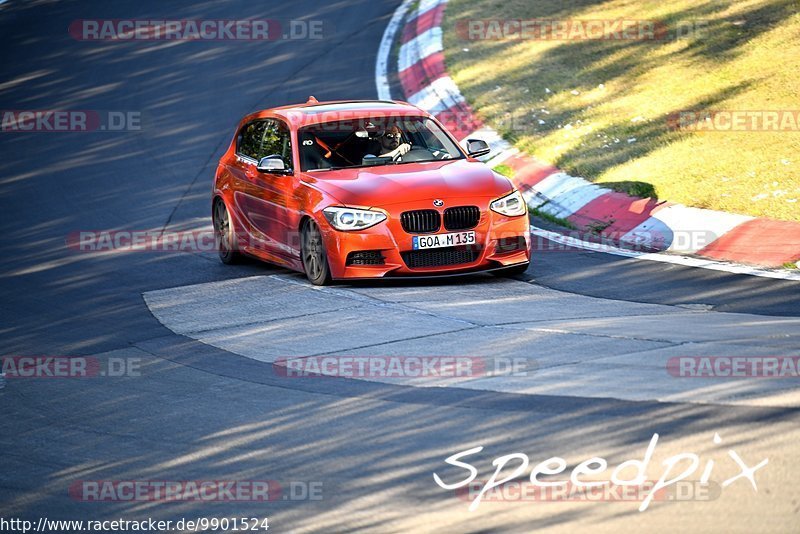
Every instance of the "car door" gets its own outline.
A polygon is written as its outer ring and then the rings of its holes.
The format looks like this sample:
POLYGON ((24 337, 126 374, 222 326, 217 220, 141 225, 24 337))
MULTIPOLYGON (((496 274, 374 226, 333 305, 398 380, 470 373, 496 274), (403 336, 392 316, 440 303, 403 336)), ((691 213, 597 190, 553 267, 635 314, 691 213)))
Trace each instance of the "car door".
POLYGON ((234 203, 232 214, 235 216, 239 245, 246 249, 264 249, 263 240, 258 236, 259 232, 254 228, 250 215, 251 210, 248 200, 252 195, 254 191, 253 181, 256 173, 257 158, 260 152, 261 142, 266 124, 260 120, 250 122, 242 127, 237 135, 235 156, 227 165, 227 169, 233 179, 234 203))
POLYGON ((290 173, 265 173, 257 170, 258 161, 267 156, 279 156, 283 161, 287 170, 292 168, 292 151, 290 131, 286 124, 276 119, 261 119, 245 126, 241 140, 241 170, 242 182, 240 186, 237 202, 248 223, 258 248, 270 254, 285 257, 292 257, 297 254, 292 244, 293 229, 297 218, 294 199, 294 176, 290 173))

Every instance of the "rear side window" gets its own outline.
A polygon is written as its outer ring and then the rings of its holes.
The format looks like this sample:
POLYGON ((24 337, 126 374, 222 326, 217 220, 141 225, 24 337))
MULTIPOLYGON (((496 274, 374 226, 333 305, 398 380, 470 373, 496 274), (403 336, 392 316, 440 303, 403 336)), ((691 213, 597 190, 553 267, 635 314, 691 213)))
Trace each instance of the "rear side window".
POLYGON ((280 121, 269 119, 264 119, 251 122, 243 127, 239 136, 237 153, 257 161, 266 156, 277 155, 282 158, 287 168, 292 168, 292 160, 290 134, 288 127, 280 121))
POLYGON ((237 153, 250 158, 258 160, 261 153, 261 147, 262 141, 267 125, 267 121, 255 121, 248 124, 241 130, 239 137, 237 153))

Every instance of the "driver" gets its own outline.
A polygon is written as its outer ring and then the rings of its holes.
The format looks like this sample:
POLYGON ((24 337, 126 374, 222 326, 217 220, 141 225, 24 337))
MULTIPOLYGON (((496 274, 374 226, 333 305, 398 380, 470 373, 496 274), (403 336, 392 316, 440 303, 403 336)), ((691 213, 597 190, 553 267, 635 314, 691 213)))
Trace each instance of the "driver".
POLYGON ((374 154, 376 153, 381 157, 390 157, 394 159, 407 153, 411 148, 410 144, 401 142, 403 138, 401 129, 396 125, 393 125, 383 132, 377 139, 377 147, 371 147, 370 153, 374 154))

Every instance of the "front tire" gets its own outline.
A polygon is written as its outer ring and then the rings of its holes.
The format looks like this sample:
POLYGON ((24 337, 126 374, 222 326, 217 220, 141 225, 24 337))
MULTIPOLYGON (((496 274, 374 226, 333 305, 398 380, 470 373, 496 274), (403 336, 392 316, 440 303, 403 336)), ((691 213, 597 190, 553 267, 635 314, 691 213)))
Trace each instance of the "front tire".
POLYGON ((305 273, 308 279, 312 284, 320 286, 328 285, 331 281, 330 270, 323 238, 318 226, 314 220, 310 219, 303 227, 301 235, 301 243, 302 261, 305 273))
POLYGON ((242 258, 241 254, 238 250, 238 244, 230 215, 225 204, 220 198, 215 201, 212 217, 216 244, 220 259, 225 264, 235 264, 240 262, 242 258))

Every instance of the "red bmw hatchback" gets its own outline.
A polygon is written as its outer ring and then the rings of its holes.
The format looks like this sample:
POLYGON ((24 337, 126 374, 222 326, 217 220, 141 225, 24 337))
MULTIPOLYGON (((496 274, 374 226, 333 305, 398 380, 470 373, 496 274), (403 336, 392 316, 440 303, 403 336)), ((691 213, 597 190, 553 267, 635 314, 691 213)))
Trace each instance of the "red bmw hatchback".
POLYGON ((484 140, 469 140, 466 152, 435 118, 408 103, 372 101, 317 102, 312 96, 306 104, 268 109, 246 116, 239 124, 230 146, 219 162, 212 191, 212 219, 222 262, 232 263, 245 254, 304 273, 313 284, 322 285, 332 280, 452 275, 486 270, 508 275, 523 273, 530 263, 530 237, 527 205, 512 183, 476 159, 490 151, 484 140))

